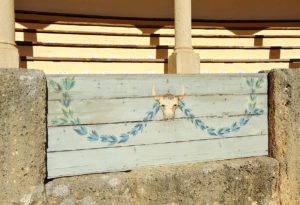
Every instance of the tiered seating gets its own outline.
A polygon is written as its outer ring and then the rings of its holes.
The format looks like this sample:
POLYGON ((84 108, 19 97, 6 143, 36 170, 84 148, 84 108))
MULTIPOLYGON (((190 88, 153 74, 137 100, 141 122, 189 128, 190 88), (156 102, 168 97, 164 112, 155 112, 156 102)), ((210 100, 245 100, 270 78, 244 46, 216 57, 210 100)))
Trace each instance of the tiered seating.
MULTIPOLYGON (((167 60, 174 47, 174 29, 173 22, 159 19, 148 20, 144 19, 130 19, 81 16, 16 11, 16 40, 21 56, 21 66, 25 68, 41 69, 48 73, 165 73, 167 69, 167 60)), ((195 21, 193 25, 193 45, 196 52, 201 56, 201 73, 234 73, 255 72, 277 68, 293 68, 300 67, 300 22, 233 22, 225 21, 221 22, 195 21)))

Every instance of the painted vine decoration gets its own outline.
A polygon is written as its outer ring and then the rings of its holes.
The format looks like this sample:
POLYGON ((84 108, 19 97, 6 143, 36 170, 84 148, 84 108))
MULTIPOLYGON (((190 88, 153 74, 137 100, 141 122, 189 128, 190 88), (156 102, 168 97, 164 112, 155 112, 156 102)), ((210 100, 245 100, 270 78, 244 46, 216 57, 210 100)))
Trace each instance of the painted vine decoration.
MULTIPOLYGON (((81 124, 79 117, 75 117, 74 112, 71 108, 71 99, 70 91, 75 85, 75 77, 67 77, 59 83, 50 79, 49 83, 50 87, 57 93, 61 94, 60 104, 63 117, 56 117, 51 120, 52 125, 72 125, 77 127, 73 129, 78 135, 86 137, 88 141, 94 142, 99 141, 103 143, 106 143, 111 146, 119 143, 123 143, 127 142, 130 138, 135 136, 143 132, 144 128, 146 128, 149 121, 152 121, 160 110, 160 103, 157 101, 153 104, 152 109, 148 112, 145 115, 142 122, 135 124, 132 129, 127 132, 123 133, 118 136, 114 135, 101 134, 95 130, 89 130, 87 126, 81 124)), ((179 101, 179 108, 184 114, 195 126, 197 128, 207 132, 210 136, 217 136, 224 137, 224 135, 234 132, 238 132, 243 126, 247 125, 252 116, 261 115, 265 112, 263 110, 256 107, 257 102, 256 89, 261 88, 263 81, 263 77, 256 80, 252 78, 249 79, 247 79, 247 84, 251 90, 250 96, 250 101, 245 111, 245 116, 240 119, 240 120, 233 122, 230 126, 221 128, 214 128, 207 125, 200 119, 193 114, 191 109, 187 108, 185 102, 182 100, 179 101)))
POLYGON ((263 82, 263 78, 259 78, 259 79, 255 81, 252 77, 251 79, 247 79, 247 84, 251 89, 250 97, 250 101, 248 104, 248 106, 245 111, 246 116, 241 118, 239 121, 233 122, 230 126, 221 128, 214 128, 207 125, 200 119, 197 119, 194 114, 193 114, 191 109, 187 108, 186 107, 185 102, 182 100, 179 101, 179 107, 181 111, 186 115, 195 126, 195 127, 207 132, 209 135, 214 136, 219 136, 223 137, 223 136, 232 132, 238 132, 243 126, 247 125, 251 117, 257 115, 261 115, 265 112, 262 109, 256 108, 257 101, 257 96, 255 95, 256 89, 261 88, 263 82))
POLYGON ((70 78, 66 78, 62 80, 62 83, 58 83, 52 80, 51 79, 49 83, 55 92, 62 94, 62 98, 60 101, 62 108, 63 117, 55 118, 50 121, 54 125, 71 125, 78 126, 74 130, 78 135, 87 137, 88 140, 93 142, 98 141, 105 143, 108 143, 108 145, 114 145, 118 143, 124 143, 128 141, 130 137, 136 136, 140 133, 142 133, 148 122, 154 119, 160 108, 158 101, 154 103, 151 111, 147 112, 142 122, 135 124, 131 130, 125 133, 123 133, 118 136, 113 135, 101 134, 95 130, 89 131, 88 127, 83 125, 79 126, 81 124, 80 119, 74 116, 74 113, 70 107, 71 103, 71 97, 69 91, 75 86, 75 81, 74 77, 70 78))
POLYGON ((125 133, 123 133, 118 136, 112 135, 100 134, 95 130, 93 130, 89 132, 87 127, 85 126, 80 126, 79 128, 75 128, 74 131, 80 135, 82 136, 86 136, 89 141, 100 141, 104 143, 108 143, 108 145, 113 145, 117 143, 124 143, 128 141, 130 137, 136 136, 140 133, 142 133, 148 122, 154 119, 155 115, 158 113, 160 106, 159 108, 159 103, 154 103, 151 111, 147 112, 146 115, 141 123, 139 123, 135 124, 131 130, 125 133))

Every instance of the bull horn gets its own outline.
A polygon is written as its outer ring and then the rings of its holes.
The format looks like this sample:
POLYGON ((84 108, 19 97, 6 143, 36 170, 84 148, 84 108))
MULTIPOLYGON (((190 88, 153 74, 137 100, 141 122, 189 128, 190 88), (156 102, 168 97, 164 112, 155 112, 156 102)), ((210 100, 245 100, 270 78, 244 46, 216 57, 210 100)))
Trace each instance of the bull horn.
POLYGON ((154 99, 158 101, 159 100, 159 96, 156 96, 156 90, 154 84, 152 87, 152 95, 154 99))
POLYGON ((179 100, 182 100, 184 98, 185 94, 185 86, 183 84, 182 89, 182 94, 178 96, 179 100))

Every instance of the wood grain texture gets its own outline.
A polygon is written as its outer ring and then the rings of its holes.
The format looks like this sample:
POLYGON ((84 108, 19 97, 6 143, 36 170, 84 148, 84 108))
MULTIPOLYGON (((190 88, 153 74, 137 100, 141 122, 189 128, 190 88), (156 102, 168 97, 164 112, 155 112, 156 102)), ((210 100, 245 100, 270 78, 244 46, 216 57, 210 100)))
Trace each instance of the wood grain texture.
POLYGON ((92 173, 130 170, 139 167, 158 165, 166 164, 183 163, 203 161, 246 157, 267 155, 267 147, 268 141, 267 135, 258 136, 218 139, 195 141, 177 142, 162 144, 156 144, 145 146, 133 146, 122 148, 114 148, 98 149, 82 150, 66 152, 60 152, 48 153, 48 178, 53 178, 63 176, 69 176, 92 173))
MULTIPOLYGON (((201 130, 195 128, 195 126, 186 119, 177 119, 169 122, 167 121, 154 121, 149 123, 143 133, 133 138, 125 144, 120 144, 115 146, 122 147, 137 145, 146 145, 173 142, 181 142, 193 140, 218 139, 222 139, 217 136, 211 136, 201 130)), ((49 138, 48 145, 48 152, 53 152, 82 149, 91 149, 108 147, 107 145, 100 142, 95 143, 89 141, 84 137, 78 136, 74 131, 72 126, 63 126, 61 127, 52 127, 48 129, 48 134, 49 138)), ((226 137, 253 136, 258 135, 267 135, 267 115, 262 115, 257 117, 253 117, 247 126, 247 127, 241 129, 241 131, 228 134, 226 137)), ((113 124, 90 125, 89 128, 95 130, 101 131, 103 133, 107 133, 117 135, 123 130, 129 130, 136 123, 119 123, 113 124)), ((228 126, 232 122, 239 120, 240 116, 236 117, 205 117, 201 119, 211 125, 216 125, 220 127, 228 126)))
MULTIPOLYGON (((72 99, 98 99, 121 98, 131 98, 152 97, 151 92, 152 86, 155 85, 157 89, 157 94, 162 95, 168 92, 175 94, 180 94, 182 86, 185 86, 187 96, 193 95, 197 96, 202 95, 226 95, 230 94, 239 95, 244 94, 248 95, 251 91, 246 82, 247 78, 252 78, 263 77, 266 79, 267 74, 227 74, 225 78, 224 75, 205 74, 203 75, 182 75, 179 77, 176 75, 74 75, 76 79, 76 84, 72 90, 72 99)), ((49 101, 60 100, 61 96, 49 89, 48 98, 49 101)), ((265 79, 265 83, 255 92, 258 94, 267 94, 267 84, 265 79)), ((66 75, 47 75, 49 80, 53 79, 57 81, 64 79, 66 75)))
MULTIPOLYGON (((149 111, 155 101, 152 97, 147 97, 143 98, 133 98, 111 99, 101 99, 73 100, 71 106, 77 116, 80 116, 81 122, 83 124, 90 124, 132 122, 140 121, 144 117, 145 113, 149 111)), ((248 95, 210 95, 206 96, 189 96, 185 97, 185 101, 196 117, 205 117, 210 116, 215 117, 230 116, 243 115, 249 99, 248 95)), ((56 117, 63 117, 60 101, 49 101, 48 106, 49 110, 48 115, 48 126, 53 126, 50 120, 56 117)), ((262 94, 257 96, 257 106, 267 111, 267 106, 266 95, 262 94)), ((180 118, 185 117, 183 113, 178 110, 176 112, 176 118, 180 118)), ((162 120, 163 118, 161 111, 156 118, 158 120, 162 120)))
POLYGON ((48 147, 47 152, 48 178, 94 173, 129 170, 139 167, 156 165, 235 158, 266 155, 268 142, 267 109, 267 74, 233 74, 231 75, 73 75, 48 75, 48 147), (158 96, 168 93, 176 95, 182 94, 182 87, 185 86, 185 95, 176 111, 175 119, 165 121, 161 110, 154 111, 157 104, 152 95, 151 90, 154 84, 158 96), (77 119, 76 123, 72 120, 58 123, 55 120, 63 117, 77 119), (130 134, 136 125, 143 125, 136 134, 130 134), (117 138, 125 134, 129 136, 123 143, 117 138), (63 97, 67 92, 67 100, 66 106, 63 97), (112 136, 114 141, 110 144, 107 140, 112 136), (58 91, 54 88, 58 83, 61 87, 58 91), (145 119, 151 111, 154 116, 145 119), (94 133, 95 139, 89 138, 94 133), (72 78, 70 82, 65 81, 72 78), (224 135, 223 130, 227 130, 224 135))

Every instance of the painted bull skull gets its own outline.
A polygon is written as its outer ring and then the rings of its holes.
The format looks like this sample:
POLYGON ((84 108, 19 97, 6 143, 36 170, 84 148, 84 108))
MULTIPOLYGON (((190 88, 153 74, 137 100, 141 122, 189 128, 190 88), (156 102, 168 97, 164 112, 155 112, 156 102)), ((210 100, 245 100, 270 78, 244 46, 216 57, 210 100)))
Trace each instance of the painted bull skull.
POLYGON ((163 114, 165 120, 171 120, 175 118, 175 113, 179 105, 179 101, 182 100, 185 94, 184 85, 182 88, 182 95, 178 95, 178 96, 168 93, 162 96, 157 96, 155 86, 153 86, 152 89, 152 94, 154 99, 160 103, 160 109, 162 110, 163 114))

